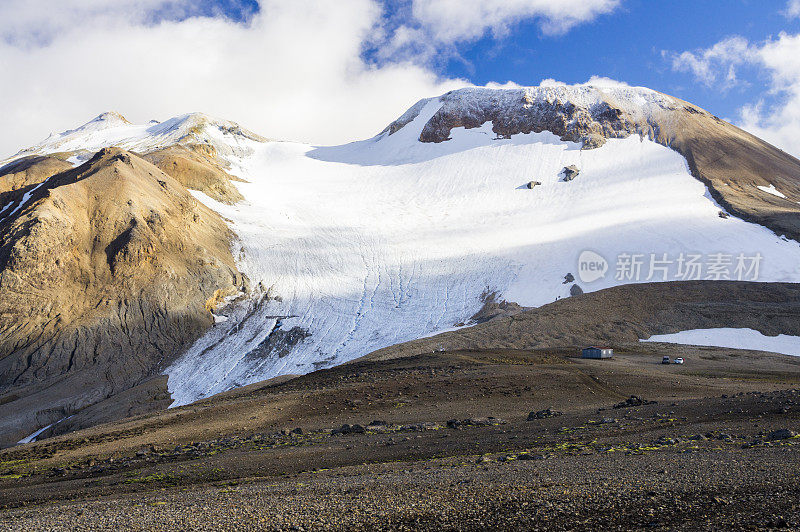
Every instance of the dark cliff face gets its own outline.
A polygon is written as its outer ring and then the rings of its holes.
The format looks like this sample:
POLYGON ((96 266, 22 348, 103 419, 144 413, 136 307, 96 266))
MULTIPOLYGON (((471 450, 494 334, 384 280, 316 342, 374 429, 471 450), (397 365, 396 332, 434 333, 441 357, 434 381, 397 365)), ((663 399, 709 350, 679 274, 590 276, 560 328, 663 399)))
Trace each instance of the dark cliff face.
POLYGON ((522 91, 510 98, 478 98, 466 105, 453 93, 442 98, 442 107, 425 125, 420 136, 420 142, 442 142, 449 139, 452 129, 459 127, 475 128, 491 121, 493 132, 500 138, 508 138, 516 134, 539 133, 549 131, 565 141, 582 142, 589 137, 616 138, 630 135, 632 131, 638 132, 635 125, 623 111, 604 101, 599 101, 590 106, 579 106, 571 101, 558 98, 538 98, 522 91))
POLYGON ((800 160, 689 103, 646 89, 624 87, 602 88, 579 86, 556 86, 518 89, 466 89, 450 92, 438 99, 420 102, 385 131, 391 134, 408 125, 428 102, 437 102, 440 109, 424 124, 419 138, 420 142, 435 143, 446 142, 455 128, 477 128, 491 122, 493 132, 501 139, 514 135, 549 131, 565 141, 580 143, 584 149, 599 148, 609 139, 638 135, 675 150, 685 157, 692 175, 705 184, 716 201, 730 214, 764 226, 778 234, 800 241, 800 160), (756 187, 773 185, 788 197, 780 198, 766 193, 756 187))
POLYGON ((12 444, 34 430, 125 390, 150 377, 214 323, 206 302, 244 289, 246 280, 237 272, 230 251, 231 233, 220 217, 197 202, 180 183, 136 155, 115 148, 102 150, 83 166, 54 175, 32 192, 26 204, 11 218, 0 222, 0 425, 0 444, 12 444))

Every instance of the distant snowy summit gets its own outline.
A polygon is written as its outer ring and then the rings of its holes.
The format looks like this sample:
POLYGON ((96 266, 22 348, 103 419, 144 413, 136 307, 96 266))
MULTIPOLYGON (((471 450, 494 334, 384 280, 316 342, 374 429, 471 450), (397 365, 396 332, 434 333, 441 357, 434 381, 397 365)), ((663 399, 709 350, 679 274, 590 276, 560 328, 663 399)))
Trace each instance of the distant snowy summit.
POLYGON ((75 162, 83 162, 102 148, 114 146, 140 153, 146 153, 177 145, 193 146, 206 145, 213 147, 217 154, 224 159, 235 154, 242 155, 243 146, 249 141, 265 142, 265 138, 250 131, 231 121, 214 118, 202 113, 191 113, 178 116, 162 122, 152 120, 146 124, 133 124, 118 112, 110 111, 101 114, 79 127, 57 134, 53 134, 40 143, 17 153, 10 160, 31 155, 42 155, 54 153, 74 153, 75 162))
POLYGON ((562 140, 582 143, 585 148, 595 148, 604 144, 607 138, 622 138, 634 134, 656 138, 660 123, 675 112, 712 116, 706 111, 677 99, 643 87, 578 85, 553 85, 518 88, 468 88, 451 91, 437 98, 421 100, 381 133, 392 135, 419 117, 425 109, 437 108, 427 120, 419 137, 420 142, 442 142, 448 140, 453 129, 458 127, 471 128, 479 127, 488 122, 492 122, 492 129, 499 138, 508 138, 515 134, 548 131, 558 135, 562 140))

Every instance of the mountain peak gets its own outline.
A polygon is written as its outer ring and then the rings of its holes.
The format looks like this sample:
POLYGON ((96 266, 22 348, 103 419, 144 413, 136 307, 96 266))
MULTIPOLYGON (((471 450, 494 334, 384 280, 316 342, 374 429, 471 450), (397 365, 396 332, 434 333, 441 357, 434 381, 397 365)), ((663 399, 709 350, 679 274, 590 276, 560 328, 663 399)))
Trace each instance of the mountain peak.
POLYGON ((412 122, 419 122, 419 141, 437 143, 449 140, 452 129, 460 127, 470 129, 491 122, 493 131, 502 139, 520 133, 550 131, 564 140, 583 142, 585 146, 596 147, 603 144, 606 138, 624 137, 633 134, 648 134, 650 125, 665 113, 691 108, 691 112, 708 115, 705 111, 674 98, 644 87, 635 87, 619 84, 589 84, 569 85, 553 83, 532 87, 493 88, 487 87, 471 87, 454 90, 436 98, 421 100, 382 132, 392 135, 412 122))
POLYGON ((114 111, 107 111, 97 116, 85 124, 84 127, 93 124, 102 124, 108 127, 112 127, 120 125, 127 125, 132 124, 121 113, 114 111))
POLYGON ((39 144, 21 151, 9 160, 28 155, 61 152, 75 152, 80 160, 86 160, 93 153, 105 147, 116 146, 139 153, 147 153, 177 145, 198 145, 211 146, 217 156, 226 160, 234 155, 248 153, 250 149, 247 144, 253 142, 264 142, 268 140, 250 131, 231 121, 214 118, 203 113, 195 112, 177 116, 161 122, 154 121, 144 124, 133 124, 120 113, 113 111, 106 111, 79 127, 56 134, 52 134, 39 144))

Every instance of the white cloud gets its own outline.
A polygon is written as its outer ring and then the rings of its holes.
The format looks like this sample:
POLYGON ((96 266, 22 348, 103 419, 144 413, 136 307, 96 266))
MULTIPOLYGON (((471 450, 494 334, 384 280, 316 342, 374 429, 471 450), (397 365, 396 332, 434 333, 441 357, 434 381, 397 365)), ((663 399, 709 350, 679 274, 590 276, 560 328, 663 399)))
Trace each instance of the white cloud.
POLYGON ((742 37, 732 37, 718 43, 708 49, 673 55, 673 68, 690 72, 700 81, 710 86, 728 87, 739 82, 736 76, 736 67, 745 67, 757 69, 768 77, 769 83, 758 101, 744 106, 740 110, 738 125, 754 134, 795 155, 800 155, 800 36, 783 33, 776 39, 771 39, 761 43, 751 43, 742 37))
POLYGON ((789 0, 787 6, 786 11, 786 15, 791 18, 800 17, 800 0, 789 0))
POLYGON ((442 42, 451 42, 478 39, 488 31, 500 36, 508 32, 510 26, 524 19, 535 18, 541 19, 541 26, 544 32, 550 34, 563 33, 576 25, 590 21, 602 14, 609 13, 619 6, 621 0, 420 0, 413 0, 412 11, 414 17, 430 34, 435 39, 442 42))
MULTIPOLYGON (((602 88, 626 88, 631 86, 625 82, 606 77, 594 75, 587 81, 577 85, 584 86, 588 86, 602 88)), ((567 83, 559 81, 552 78, 547 78, 540 82, 540 87, 554 87, 567 86, 567 83)))
POLYGON ((597 76, 593 76, 585 83, 582 85, 591 86, 605 88, 627 88, 631 86, 624 82, 610 78, 601 76, 597 76))
POLYGON ((59 0, 55 3, 51 0, 8 0, 0 3, 0 39, 17 45, 30 46, 45 43, 60 31, 91 21, 94 24, 102 23, 115 25, 116 21, 123 20, 139 24, 157 19, 167 19, 175 17, 186 17, 199 12, 199 3, 188 0, 118 0, 111 2, 107 0, 59 0))
POLYGON ((457 44, 474 41, 490 33, 497 39, 507 35, 516 24, 526 20, 536 20, 545 35, 560 35, 578 25, 592 21, 604 14, 611 13, 621 4, 621 0, 406 0, 399 11, 404 15, 396 17, 392 28, 384 28, 383 41, 377 55, 380 59, 395 58, 413 58, 416 62, 431 63, 441 62, 442 58, 458 59, 457 44))
POLYGON ((504 90, 513 89, 519 89, 523 87, 515 82, 509 80, 504 83, 494 82, 490 82, 485 85, 486 88, 493 89, 506 89, 504 90))
POLYGON ((749 43, 744 37, 734 36, 723 40, 709 48, 692 51, 685 51, 679 54, 665 51, 661 54, 670 59, 675 70, 692 73, 698 80, 710 87, 714 87, 725 90, 739 83, 736 72, 736 67, 746 63, 752 62, 757 55, 757 51, 752 49, 749 43))
POLYGON ((758 62, 770 75, 771 81, 769 89, 760 102, 743 107, 741 115, 741 126, 756 135, 795 155, 800 157, 800 35, 781 34, 777 39, 768 41, 758 48, 758 62), (769 105, 768 101, 775 102, 769 105))
POLYGON ((70 0, 71 7, 55 8, 54 23, 38 36, 38 43, 19 43, 19 37, 32 34, 25 26, 37 23, 25 0, 4 0, 0 5, 0 62, 3 66, 3 81, 0 85, 0 156, 9 155, 46 137, 48 133, 75 127, 101 112, 114 109, 136 122, 166 118, 187 112, 200 111, 239 122, 265 136, 322 143, 342 142, 374 135, 416 101, 466 84, 462 81, 441 79, 429 69, 409 62, 389 62, 375 67, 362 59, 362 51, 382 17, 380 5, 373 0, 261 0, 261 12, 244 25, 222 18, 194 17, 179 21, 144 22, 154 10, 181 8, 180 3, 157 0, 70 0), (122 16, 125 4, 141 8, 137 16, 122 16), (62 14, 70 24, 57 24, 62 14), (5 15, 18 17, 12 23, 5 15))
POLYGON ((198 111, 233 120, 268 137, 322 143, 344 142, 373 135, 418 100, 468 84, 465 80, 442 79, 430 65, 435 54, 457 54, 456 44, 491 31, 498 35, 523 18, 538 18, 546 32, 560 32, 614 9, 621 0, 410 0, 401 17, 388 17, 381 0, 259 0, 260 10, 244 23, 208 15, 211 1, 195 0, 1 0, 0 5, 0 61, 4 83, 0 83, 0 156, 8 155, 55 132, 74 127, 105 110, 117 110, 137 123, 198 111), (367 49, 374 61, 363 58, 367 49))

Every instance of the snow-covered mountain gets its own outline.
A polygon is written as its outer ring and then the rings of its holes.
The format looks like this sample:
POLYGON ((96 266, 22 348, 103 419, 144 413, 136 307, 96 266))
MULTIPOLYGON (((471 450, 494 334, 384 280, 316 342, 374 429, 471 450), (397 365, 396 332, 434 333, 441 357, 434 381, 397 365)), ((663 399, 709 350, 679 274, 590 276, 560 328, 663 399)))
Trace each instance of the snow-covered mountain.
MULTIPOLYGON (((618 256, 658 254, 674 261, 683 254, 763 255, 760 280, 800 282, 800 246, 759 225, 720 216, 721 208, 693 175, 681 154, 638 135, 609 140, 599 148, 584 151, 580 142, 563 141, 548 131, 499 137, 489 121, 471 129, 453 128, 446 143, 422 142, 437 114, 472 112, 488 102, 503 110, 525 97, 536 103, 558 98, 590 117, 609 94, 631 116, 649 119, 675 100, 645 89, 605 90, 561 87, 536 92, 466 90, 419 103, 390 129, 372 139, 343 146, 319 148, 291 143, 253 144, 253 155, 235 161, 235 173, 248 181, 238 186, 247 201, 229 207, 197 196, 228 219, 240 240, 235 254, 241 271, 266 290, 266 297, 221 311, 227 317, 168 369, 170 390, 177 404, 284 373, 302 373, 341 363, 383 347, 465 324, 482 307, 482 295, 491 292, 523 306, 538 306, 570 295, 573 284, 564 282, 568 273, 577 278, 580 252, 590 250, 607 259, 612 270, 595 283, 581 283, 582 290, 595 290, 636 280, 617 277, 613 269, 618 256), (561 171, 572 164, 581 170, 576 180, 564 181, 561 171), (525 186, 532 181, 542 183, 530 190, 525 186)), ((651 277, 647 262, 638 280, 662 279, 658 273, 651 277)))
POLYGON ((702 262, 700 278, 800 282, 800 246, 791 232, 798 220, 800 162, 687 103, 647 89, 554 86, 522 89, 466 89, 419 102, 375 138, 330 148, 268 141, 232 123, 192 114, 159 123, 135 125, 114 114, 105 114, 79 128, 50 138, 14 157, 69 152, 69 162, 79 162, 101 147, 113 144, 142 154, 174 145, 208 146, 229 174, 242 180, 235 185, 245 200, 225 205, 196 190, 193 197, 225 218, 236 237, 232 250, 238 270, 249 279, 249 289, 213 300, 214 326, 164 369, 175 406, 281 374, 302 373, 339 364, 384 347, 465 325, 488 301, 506 300, 529 308, 572 295, 626 283, 694 278, 684 261, 702 262), (607 265, 596 280, 578 268, 582 253, 585 260, 607 265), (731 145, 730 157, 747 157, 739 173, 729 172, 721 161, 731 145), (566 167, 575 167, 578 177, 567 179, 566 167), (729 261, 723 273, 718 260, 729 261))
POLYGON ((234 155, 240 157, 249 155, 246 148, 241 145, 247 141, 263 143, 266 139, 241 127, 234 122, 212 118, 202 113, 192 113, 178 116, 162 122, 153 120, 146 124, 133 124, 118 112, 110 111, 101 114, 80 127, 57 134, 52 134, 39 144, 22 150, 1 164, 24 157, 57 153, 69 154, 71 162, 78 163, 86 161, 96 152, 104 147, 113 146, 140 153, 146 153, 177 145, 192 145, 201 144, 211 146, 217 150, 223 159, 234 155))

